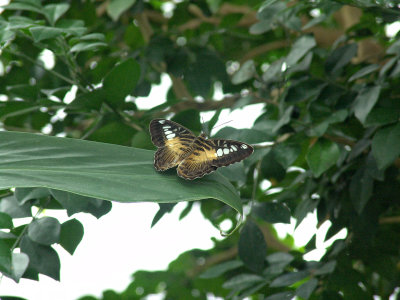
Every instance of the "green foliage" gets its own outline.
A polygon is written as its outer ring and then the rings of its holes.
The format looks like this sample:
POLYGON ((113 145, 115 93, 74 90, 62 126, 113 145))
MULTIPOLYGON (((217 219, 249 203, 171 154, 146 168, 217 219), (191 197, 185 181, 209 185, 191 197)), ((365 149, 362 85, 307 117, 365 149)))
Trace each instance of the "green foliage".
MULTIPOLYGON (((400 49, 399 34, 392 38, 385 35, 385 26, 400 19, 400 14, 393 1, 275 1, 120 1, 65 1, 15 0, 5 6, 0 19, 0 236, 0 272, 18 282, 22 278, 37 280, 40 273, 59 281, 61 263, 53 246, 58 243, 72 255, 84 236, 84 227, 73 217, 62 224, 51 216, 51 210, 65 209, 69 217, 81 211, 99 218, 111 211, 111 201, 127 202, 150 201, 159 203, 160 208, 152 221, 153 226, 181 200, 189 203, 180 218, 189 215, 193 201, 198 200, 204 217, 215 224, 228 220, 237 225, 238 215, 245 211, 243 227, 208 250, 191 250, 178 256, 165 271, 136 271, 131 284, 122 293, 105 290, 101 299, 142 299, 157 292, 167 299, 206 299, 213 296, 229 299, 291 299, 296 296, 302 299, 387 299, 395 296, 400 285, 399 261, 400 167, 400 49), (175 170, 157 173, 152 166, 154 149, 147 128, 152 118, 168 117, 196 132, 210 131, 221 118, 224 109, 237 110, 253 104, 263 105, 257 116, 241 116, 256 119, 252 128, 239 129, 224 125, 214 137, 239 140, 255 145, 255 153, 244 161, 192 182, 177 178, 175 170), (315 237, 303 248, 295 248, 292 237, 278 238, 274 223, 290 223, 294 217, 297 227, 309 213, 315 211, 320 225, 328 219, 331 223, 325 241, 346 228, 347 238, 334 241, 320 261, 306 261, 303 255, 315 249, 315 237), (162 74, 170 77, 172 83, 164 103, 148 110, 136 106, 136 98, 149 96, 152 86, 160 83, 162 74), (203 112, 212 112, 213 117, 203 128, 201 118, 203 112), (15 228, 17 218, 30 218, 22 225, 15 228), (50 52, 50 59, 42 58, 50 52)), ((97 299, 88 295, 80 299, 97 299)))

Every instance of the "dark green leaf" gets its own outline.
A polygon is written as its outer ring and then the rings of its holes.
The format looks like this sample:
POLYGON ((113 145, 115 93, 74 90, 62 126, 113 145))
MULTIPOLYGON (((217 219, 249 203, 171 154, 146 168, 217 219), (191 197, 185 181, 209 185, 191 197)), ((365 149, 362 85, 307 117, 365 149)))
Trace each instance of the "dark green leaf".
POLYGON ((327 58, 325 65, 325 67, 326 71, 332 74, 336 73, 341 70, 344 66, 348 64, 353 57, 357 54, 357 48, 358 48, 356 43, 351 43, 338 48, 333 51, 331 55, 327 58))
POLYGON ((117 21, 121 14, 123 13, 131 7, 136 1, 137 0, 111 0, 108 4, 107 8, 107 12, 110 17, 115 21, 117 21))
POLYGON ((162 217, 166 214, 171 212, 176 203, 158 203, 159 207, 159 209, 153 218, 152 222, 151 227, 155 226, 162 217))
POLYGON ((3 212, 0 212, 0 229, 5 229, 3 228, 11 229, 13 228, 13 224, 12 219, 9 215, 3 212))
POLYGON ((276 278, 271 282, 270 287, 283 287, 290 286, 295 283, 305 278, 310 275, 309 272, 305 271, 300 271, 296 272, 293 272, 285 274, 282 275, 276 278))
POLYGON ((24 236, 21 241, 20 245, 21 251, 29 256, 29 267, 40 273, 48 276, 56 280, 60 280, 60 263, 58 255, 54 249, 49 246, 46 246, 35 243, 26 236, 24 236))
POLYGON ((379 169, 385 169, 397 159, 400 154, 400 122, 395 125, 389 126, 381 129, 377 131, 373 138, 372 143, 372 152, 376 160, 379 169))
POLYGON ((67 251, 68 251, 72 256, 83 237, 84 233, 84 229, 82 225, 79 221, 75 219, 72 219, 65 222, 61 225, 61 228, 59 244, 67 251))
POLYGON ((318 279, 314 278, 311 278, 310 280, 298 287, 296 291, 296 295, 304 299, 309 299, 309 298, 315 289, 318 285, 318 279))
MULTIPOLYGON (((190 201, 210 198, 217 199, 229 205, 241 213, 242 209, 241 201, 234 187, 224 178, 216 173, 194 181, 188 181, 181 179, 174 172, 158 173, 153 167, 154 151, 131 148, 115 145, 63 138, 52 137, 26 133, 8 132, 0 132, 0 167, 2 171, 0 175, 0 189, 6 189, 12 187, 46 187, 84 196, 113 201, 126 202, 152 201, 163 203, 173 203, 183 201, 190 201)), ((0 204, 0 210, 14 216, 4 209, 3 201, 7 198, 3 198, 0 204)))
POLYGON ((108 213, 111 209, 111 203, 100 199, 93 198, 58 190, 51 190, 52 196, 67 210, 68 216, 70 216, 76 213, 83 212, 89 213, 98 218, 108 213))
POLYGON ((277 161, 274 154, 274 151, 271 151, 265 155, 262 159, 261 166, 261 171, 264 177, 268 179, 274 179, 278 181, 282 181, 286 174, 286 170, 277 161))
POLYGON ((0 240, 0 271, 6 273, 10 274, 11 272, 11 265, 12 267, 11 260, 11 254, 10 247, 2 240, 0 240))
POLYGON ((264 262, 267 250, 267 246, 262 232, 256 224, 248 219, 241 232, 239 241, 238 246, 238 251, 239 257, 244 263, 247 267, 256 272, 261 272, 264 268, 264 262))
POLYGON ((118 106, 122 105, 124 103, 125 97, 132 93, 140 77, 140 65, 133 59, 128 59, 121 63, 116 66, 108 73, 104 79, 103 84, 103 88, 105 91, 105 95, 108 103, 118 106))
POLYGON ((258 217, 270 223, 283 223, 290 224, 290 210, 284 203, 270 202, 266 202, 264 203, 260 203, 253 206, 253 213, 258 217))
MULTIPOLYGON (((24 204, 20 206, 14 195, 12 196, 6 197, 1 199, 0 202, 0 212, 3 212, 7 214, 11 217, 13 218, 17 218, 30 217, 31 215, 31 208, 29 204, 29 203, 24 204)), ((0 177, 0 182, 1 180, 1 175, 0 177)))
POLYGON ((30 223, 28 227, 28 235, 31 240, 39 244, 46 245, 50 245, 59 241, 60 235, 61 226, 58 220, 52 217, 42 217, 44 218, 37 219, 30 223))
POLYGON ((339 148, 337 144, 329 140, 323 139, 319 139, 309 150, 306 157, 309 166, 315 177, 318 177, 335 164, 339 158, 340 154, 339 148))
POLYGON ((199 276, 201 278, 207 279, 211 278, 215 278, 220 276, 226 272, 232 270, 236 269, 244 265, 242 261, 234 260, 231 261, 225 262, 212 267, 208 269, 199 276))
POLYGON ((298 226, 307 215, 309 213, 314 211, 314 210, 317 206, 319 202, 319 200, 313 199, 310 197, 306 199, 301 201, 296 208, 294 215, 294 216, 296 219, 296 226, 298 226))
POLYGON ((374 181, 372 177, 366 168, 360 168, 353 176, 351 180, 349 189, 350 193, 350 197, 355 208, 358 214, 361 214, 366 204, 370 198, 372 194, 374 181))
POLYGON ((388 108, 374 107, 367 116, 366 121, 365 119, 364 125, 365 127, 378 126, 386 125, 388 124, 398 122, 396 121, 400 119, 400 109, 390 108, 388 108))
POLYGON ((292 142, 288 142, 280 143, 276 145, 273 149, 273 153, 274 157, 279 164, 285 169, 286 169, 291 166, 296 160, 300 154, 301 152, 301 147, 299 144, 292 142))
POLYGON ((366 87, 360 92, 355 100, 354 105, 354 109, 355 115, 360 121, 360 122, 364 124, 367 118, 367 117, 371 110, 373 108, 379 97, 381 88, 380 86, 373 86, 371 87, 366 87))

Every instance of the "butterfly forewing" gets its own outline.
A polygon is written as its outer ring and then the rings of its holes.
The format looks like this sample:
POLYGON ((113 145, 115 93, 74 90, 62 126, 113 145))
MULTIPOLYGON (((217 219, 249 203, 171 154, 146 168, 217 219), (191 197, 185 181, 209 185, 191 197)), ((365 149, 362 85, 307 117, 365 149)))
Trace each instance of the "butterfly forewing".
POLYGON ((155 155, 154 165, 157 170, 163 171, 178 165, 183 159, 191 153, 191 146, 196 137, 191 131, 175 122, 163 119, 156 119, 151 121, 150 126, 150 131, 153 144, 159 147, 155 155))
POLYGON ((216 170, 219 167, 229 165, 242 160, 252 154, 253 148, 248 144, 232 140, 214 139, 206 139, 203 135, 196 137, 191 131, 177 123, 163 119, 155 119, 150 124, 150 131, 153 143, 159 148, 155 155, 154 167, 158 170, 165 170, 178 165, 177 172, 179 176, 188 179, 193 179, 201 177, 216 170))

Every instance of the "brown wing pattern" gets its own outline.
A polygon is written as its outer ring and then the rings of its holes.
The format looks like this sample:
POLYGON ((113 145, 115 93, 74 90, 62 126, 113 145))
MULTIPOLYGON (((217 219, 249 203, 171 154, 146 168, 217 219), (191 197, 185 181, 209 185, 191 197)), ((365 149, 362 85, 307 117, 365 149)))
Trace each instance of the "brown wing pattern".
POLYGON ((153 144, 160 148, 155 152, 154 166, 159 171, 163 171, 176 166, 187 156, 191 153, 191 146, 196 137, 191 131, 175 122, 163 119, 156 119, 151 121, 150 126, 150 132, 153 144))
POLYGON ((193 145, 193 150, 178 166, 177 171, 179 176, 191 180, 205 175, 214 171, 219 167, 229 165, 240 161, 247 157, 253 153, 253 148, 248 144, 231 140, 208 140, 200 136, 195 141, 193 145))
POLYGON ((203 176, 214 171, 219 167, 229 165, 242 160, 253 153, 253 148, 249 145, 238 141, 217 139, 213 140, 208 140, 203 135, 196 137, 191 131, 175 122, 163 119, 156 119, 151 121, 150 126, 150 132, 152 141, 158 148, 155 154, 154 165, 157 171, 163 171, 178 165, 177 172, 181 178, 192 180, 203 176))

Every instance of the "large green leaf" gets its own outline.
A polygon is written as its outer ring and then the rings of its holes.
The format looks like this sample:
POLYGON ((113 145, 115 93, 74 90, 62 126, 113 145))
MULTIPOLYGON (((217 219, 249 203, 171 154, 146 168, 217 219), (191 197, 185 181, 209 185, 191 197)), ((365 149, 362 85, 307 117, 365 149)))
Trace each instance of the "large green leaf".
POLYGON ((187 181, 178 177, 174 170, 163 173, 156 172, 153 166, 153 151, 132 148, 116 145, 63 138, 52 137, 27 133, 9 132, 0 132, 0 190, 12 187, 45 187, 69 192, 89 197, 120 202, 137 202, 146 201, 164 203, 173 203, 181 201, 189 201, 212 198, 222 201, 241 213, 242 209, 241 201, 234 187, 222 176, 218 174, 213 174, 194 181, 187 181))

